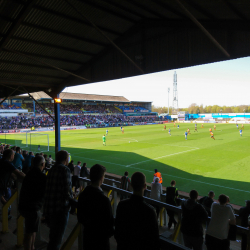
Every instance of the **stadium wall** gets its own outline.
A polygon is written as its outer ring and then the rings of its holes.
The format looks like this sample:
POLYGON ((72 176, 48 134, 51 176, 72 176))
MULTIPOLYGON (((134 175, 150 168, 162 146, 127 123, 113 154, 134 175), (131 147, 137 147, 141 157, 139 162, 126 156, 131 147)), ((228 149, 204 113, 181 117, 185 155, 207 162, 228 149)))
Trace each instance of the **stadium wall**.
POLYGON ((191 119, 197 119, 201 118, 206 119, 216 119, 220 118, 225 119, 242 118, 245 118, 250 119, 250 113, 210 113, 206 114, 188 114, 188 118, 191 119))

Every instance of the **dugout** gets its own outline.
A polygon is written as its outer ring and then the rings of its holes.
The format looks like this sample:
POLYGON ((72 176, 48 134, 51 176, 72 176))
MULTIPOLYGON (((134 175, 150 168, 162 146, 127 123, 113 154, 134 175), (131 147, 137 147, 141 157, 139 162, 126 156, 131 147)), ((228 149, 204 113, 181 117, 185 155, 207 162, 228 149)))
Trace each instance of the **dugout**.
MULTIPOLYGON (((59 1, 41 0, 2 0, 0 8, 0 17, 1 21, 0 34, 0 61, 1 65, 0 74, 0 92, 1 104, 10 96, 43 91, 53 98, 58 97, 62 90, 66 87, 139 75, 202 64, 250 56, 250 47, 249 12, 250 4, 248 0, 203 1, 197 0, 128 0, 124 1, 106 0, 102 1, 96 0, 65 0, 59 1)), ((60 135, 59 128, 60 104, 55 104, 56 140, 56 150, 60 149, 60 135)))

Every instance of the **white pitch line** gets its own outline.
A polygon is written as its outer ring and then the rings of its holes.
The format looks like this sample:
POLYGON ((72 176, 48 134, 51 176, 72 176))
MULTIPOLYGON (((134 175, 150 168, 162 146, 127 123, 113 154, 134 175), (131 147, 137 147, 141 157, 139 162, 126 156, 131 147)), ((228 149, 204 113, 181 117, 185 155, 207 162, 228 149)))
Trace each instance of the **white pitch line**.
POLYGON ((190 148, 199 149, 201 148, 187 146, 183 146, 172 144, 166 144, 154 143, 144 142, 142 143, 152 144, 161 145, 165 145, 179 147, 185 147, 190 148))
POLYGON ((193 149, 180 152, 167 155, 154 158, 148 160, 135 163, 128 165, 125 167, 129 167, 131 166, 140 164, 146 162, 155 160, 168 157, 171 156, 180 154, 196 150, 199 148, 195 149, 193 149))

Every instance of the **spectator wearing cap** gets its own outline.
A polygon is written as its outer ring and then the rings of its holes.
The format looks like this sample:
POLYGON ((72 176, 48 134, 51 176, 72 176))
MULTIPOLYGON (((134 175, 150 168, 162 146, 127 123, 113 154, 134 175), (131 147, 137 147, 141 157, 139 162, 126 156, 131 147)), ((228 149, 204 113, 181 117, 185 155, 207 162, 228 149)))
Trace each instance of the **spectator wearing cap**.
MULTIPOLYGON (((162 187, 163 186, 159 183, 159 179, 160 178, 156 177, 154 182, 151 183, 151 194, 150 198, 158 201, 161 201, 162 187)), ((155 206, 157 217, 157 218, 159 217, 159 213, 160 209, 159 206, 155 206)))
MULTIPOLYGON (((176 185, 176 181, 174 180, 172 180, 170 184, 172 185, 168 187, 167 186, 166 193, 166 203, 170 205, 177 206, 177 202, 176 201, 178 197, 178 189, 174 186, 176 185)), ((173 223, 175 227, 177 223, 174 217, 175 214, 173 210, 167 209, 167 213, 169 218, 168 227, 169 230, 172 226, 173 223)))
POLYGON ((25 219, 25 234, 23 244, 25 250, 31 250, 35 249, 34 245, 36 234, 38 230, 41 215, 40 212, 44 202, 44 198, 46 182, 46 175, 42 173, 42 172, 45 167, 45 161, 44 157, 40 155, 35 157, 33 161, 33 166, 24 179, 22 185, 20 196, 18 210, 19 208, 20 213, 25 219))
POLYGON ((236 225, 236 220, 233 212, 231 207, 227 205, 228 199, 227 195, 221 194, 219 197, 219 203, 214 202, 212 205, 211 210, 211 218, 206 234, 206 240, 207 250, 228 250, 230 245, 230 241, 226 238, 228 238, 229 224, 236 225))
POLYGON ((182 234, 183 232, 184 245, 189 248, 191 249, 198 250, 202 250, 203 246, 203 228, 202 223, 208 219, 208 215, 203 206, 200 204, 196 202, 198 197, 198 192, 195 190, 191 190, 189 194, 190 198, 182 202, 182 209, 181 230, 182 234))
MULTIPOLYGON (((241 219, 241 226, 247 228, 249 228, 249 223, 248 219, 250 215, 250 200, 246 200, 245 202, 246 204, 247 205, 239 209, 239 215, 241 219)), ((242 250, 246 250, 247 248, 247 236, 246 234, 242 234, 241 248, 242 250)))
POLYGON ((143 198, 144 191, 146 188, 146 178, 144 174, 140 172, 135 172, 131 178, 131 185, 133 189, 133 193, 129 199, 124 200, 119 202, 116 213, 115 230, 115 238, 117 242, 117 250, 136 250, 140 249, 147 250, 159 250, 159 235, 158 224, 155 211, 153 207, 145 202, 143 198))
POLYGON ((159 173, 157 169, 153 170, 155 171, 153 179, 153 182, 155 182, 155 178, 159 177, 157 178, 159 178, 159 183, 162 184, 162 176, 160 172, 159 173))

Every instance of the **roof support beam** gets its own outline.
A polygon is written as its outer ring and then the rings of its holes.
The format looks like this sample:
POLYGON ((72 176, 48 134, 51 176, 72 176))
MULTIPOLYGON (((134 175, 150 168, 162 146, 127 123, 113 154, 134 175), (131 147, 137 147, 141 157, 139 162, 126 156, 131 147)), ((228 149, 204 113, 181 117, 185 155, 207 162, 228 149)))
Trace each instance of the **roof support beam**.
POLYGON ((68 5, 72 7, 80 16, 91 24, 97 31, 109 41, 112 46, 116 49, 129 61, 142 73, 144 73, 143 71, 131 58, 122 50, 105 34, 90 20, 83 14, 71 3, 67 0, 63 0, 68 3, 68 5))
POLYGON ((214 44, 227 58, 230 58, 230 55, 218 42, 202 25, 182 4, 179 0, 175 0, 176 2, 189 18, 198 26, 201 30, 214 44))
MULTIPOLYGON (((170 5, 166 3, 166 1, 163 2, 159 0, 152 0, 156 3, 163 8, 172 13, 180 17, 181 18, 187 19, 187 17, 181 12, 177 10, 170 5)), ((166 17, 165 18, 166 20, 166 17)))
POLYGON ((133 15, 143 19, 148 17, 146 17, 146 16, 142 14, 137 12, 132 9, 129 8, 124 5, 120 4, 120 2, 118 1, 114 1, 116 2, 109 0, 104 0, 104 1, 113 6, 115 6, 115 7, 127 12, 133 14, 133 15))
POLYGON ((43 61, 27 55, 27 54, 19 52, 19 51, 12 50, 8 50, 6 49, 7 51, 18 54, 22 56, 33 60, 40 63, 51 67, 63 72, 74 76, 81 79, 82 80, 89 82, 90 80, 87 79, 75 74, 68 71, 64 70, 60 68, 49 64, 43 61))
POLYGON ((135 24, 136 22, 135 20, 128 17, 120 13, 118 13, 112 10, 107 8, 108 7, 101 6, 93 1, 94 0, 84 0, 83 2, 81 1, 82 3, 87 4, 95 8, 96 9, 98 9, 102 11, 110 14, 118 18, 120 18, 124 20, 135 24))
POLYGON ((56 84, 54 83, 48 83, 50 84, 46 83, 28 82, 24 82, 17 80, 19 81, 15 81, 7 79, 0 79, 0 84, 4 84, 14 86, 20 86, 33 87, 33 86, 43 88, 50 88, 54 86, 56 86, 56 84))
MULTIPOLYGON (((89 23, 81 19, 75 17, 69 16, 53 10, 51 10, 47 8, 36 5, 35 4, 34 8, 39 10, 50 14, 53 15, 60 17, 64 19, 70 20, 74 22, 75 22, 89 26, 92 26, 89 23)), ((121 33, 107 28, 103 26, 99 25, 98 24, 98 28, 99 28, 103 31, 110 34, 118 36, 122 34, 121 33)))
MULTIPOLYGON (((88 52, 80 50, 78 50, 62 46, 60 46, 52 44, 42 42, 33 40, 31 40, 19 37, 13 36, 11 39, 28 43, 33 44, 49 47, 56 49, 58 49, 71 52, 84 55, 89 56, 93 56, 96 54, 88 52)), ((3 36, 2 34, 1 36, 3 36)))
MULTIPOLYGON (((64 63, 69 63, 77 65, 83 65, 86 63, 78 61, 77 61, 66 59, 56 57, 52 56, 48 56, 40 54, 35 53, 31 53, 25 52, 25 55, 35 57, 46 59, 57 61, 66 62, 64 63)), ((4 52, 15 53, 11 51, 6 49, 3 49, 4 52)))
POLYGON ((245 20, 245 21, 249 19, 235 7, 237 6, 235 6, 227 0, 223 0, 223 1, 234 14, 243 20, 245 20))
POLYGON ((189 5, 205 16, 210 19, 215 20, 216 18, 215 16, 204 9, 199 6, 201 5, 199 5, 192 0, 185 0, 188 5, 189 5))
POLYGON ((0 105, 9 97, 11 96, 19 89, 20 85, 15 89, 6 97, 0 102, 0 105))
POLYGON ((29 13, 32 8, 37 0, 29 0, 31 1, 27 1, 27 4, 23 6, 22 10, 20 12, 13 23, 12 24, 8 30, 5 36, 0 43, 0 51, 5 47, 11 38, 17 30, 19 27, 21 23, 26 17, 29 13))

